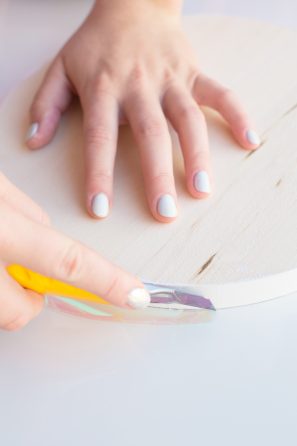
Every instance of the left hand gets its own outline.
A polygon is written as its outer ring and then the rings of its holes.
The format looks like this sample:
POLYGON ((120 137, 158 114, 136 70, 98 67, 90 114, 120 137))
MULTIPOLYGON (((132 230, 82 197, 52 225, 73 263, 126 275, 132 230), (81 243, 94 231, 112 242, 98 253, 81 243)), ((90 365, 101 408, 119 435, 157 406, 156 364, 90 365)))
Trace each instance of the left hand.
POLYGON ((257 148, 260 142, 242 106, 232 92, 206 76, 197 64, 192 49, 181 28, 179 14, 170 11, 149 0, 132 0, 110 1, 97 0, 94 9, 80 28, 66 44, 52 63, 34 100, 31 110, 32 125, 29 133, 28 146, 33 149, 42 147, 53 138, 62 114, 68 107, 74 94, 78 95, 83 109, 86 170, 86 196, 87 208, 93 217, 103 218, 107 216, 112 204, 113 173, 119 125, 129 123, 138 145, 149 206, 154 217, 161 222, 171 222, 177 215, 177 201, 172 163, 171 142, 166 119, 170 121, 179 136, 185 163, 187 187, 192 196, 199 199, 207 197, 211 193, 212 175, 206 123, 200 106, 205 105, 217 110, 229 124, 234 135, 241 146, 249 150, 257 148))

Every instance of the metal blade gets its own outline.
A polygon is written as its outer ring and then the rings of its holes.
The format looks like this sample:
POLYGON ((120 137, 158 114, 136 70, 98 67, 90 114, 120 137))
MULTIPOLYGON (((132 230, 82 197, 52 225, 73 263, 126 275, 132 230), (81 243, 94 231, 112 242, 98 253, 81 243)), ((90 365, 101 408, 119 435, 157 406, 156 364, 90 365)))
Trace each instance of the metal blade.
POLYGON ((214 306, 210 300, 202 296, 177 290, 168 286, 150 283, 144 283, 150 293, 152 306, 155 304, 168 304, 168 308, 170 308, 170 304, 177 303, 185 306, 186 307, 193 307, 210 310, 215 310, 214 306))
POLYGON ((214 310, 215 312, 215 308, 214 306, 210 300, 201 296, 183 292, 175 291, 174 295, 176 296, 176 301, 182 304, 210 310, 214 310))

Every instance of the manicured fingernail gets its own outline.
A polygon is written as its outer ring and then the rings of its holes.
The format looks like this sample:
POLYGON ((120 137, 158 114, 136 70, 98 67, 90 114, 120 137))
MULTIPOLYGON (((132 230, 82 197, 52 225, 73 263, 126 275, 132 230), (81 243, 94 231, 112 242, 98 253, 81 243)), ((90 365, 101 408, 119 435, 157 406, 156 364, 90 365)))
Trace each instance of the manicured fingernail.
POLYGON ((100 194, 95 195, 92 201, 92 210, 94 214, 98 217, 103 218, 107 217, 109 213, 109 201, 107 195, 103 193, 98 193, 100 194))
POLYGON ((246 138, 250 144, 259 146, 261 142, 261 140, 258 134, 253 130, 248 130, 246 133, 246 138))
POLYGON ((129 306, 135 309, 141 309, 145 308, 150 304, 151 300, 149 292, 146 289, 142 288, 136 288, 131 291, 128 296, 128 302, 129 306))
POLYGON ((170 195, 168 194, 164 194, 166 195, 161 196, 158 202, 157 206, 157 210, 159 214, 163 217, 172 218, 177 216, 177 209, 174 198, 170 195))
POLYGON ((37 134, 39 128, 39 124, 37 123, 32 123, 28 130, 26 137, 27 142, 28 141, 32 138, 37 134))
POLYGON ((194 177, 194 187, 198 192, 209 193, 211 192, 211 190, 209 178, 208 173, 205 171, 200 171, 196 173, 194 177))

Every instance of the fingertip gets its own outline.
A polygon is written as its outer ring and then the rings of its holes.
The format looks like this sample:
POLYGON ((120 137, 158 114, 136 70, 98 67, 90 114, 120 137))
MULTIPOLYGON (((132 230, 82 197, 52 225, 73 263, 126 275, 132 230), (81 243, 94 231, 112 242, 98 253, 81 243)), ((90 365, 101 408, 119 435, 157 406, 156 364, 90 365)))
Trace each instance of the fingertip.
POLYGON ((35 134, 38 134, 39 127, 39 123, 37 122, 33 122, 29 127, 26 136, 26 141, 29 141, 37 135, 35 134))
POLYGON ((261 139, 257 132, 256 131, 252 129, 248 129, 245 133, 245 138, 251 150, 254 150, 260 147, 261 143, 261 139))
POLYGON ((42 146, 40 144, 40 139, 39 130, 40 126, 38 122, 33 122, 29 127, 26 134, 25 141, 28 148, 32 150, 36 149, 42 146))
POLYGON ((149 291, 144 288, 141 284, 138 288, 135 288, 130 291, 128 295, 127 301, 127 305, 131 308, 137 310, 139 310, 144 309, 148 307, 151 301, 151 299, 149 291))
POLYGON ((171 217, 167 217, 162 215, 156 210, 152 210, 152 214, 156 221, 167 224, 172 223, 177 219, 178 215, 177 213, 176 215, 171 217))
POLYGON ((61 113, 52 111, 53 112, 48 112, 47 116, 42 117, 38 120, 36 120, 30 125, 26 135, 26 144, 29 149, 33 150, 41 148, 51 142, 57 130, 60 121, 61 113))
POLYGON ((178 211, 176 202, 176 198, 170 194, 163 194, 158 197, 153 203, 152 208, 151 206, 153 216, 160 222, 165 223, 171 223, 176 219, 178 215, 178 211))
POLYGON ((46 144, 44 141, 44 139, 36 136, 36 137, 33 138, 27 141, 26 140, 26 145, 31 151, 37 150, 45 146, 46 144))
POLYGON ((194 189, 193 186, 188 186, 188 189, 190 193, 193 198, 201 200, 209 198, 211 196, 211 192, 207 193, 203 192, 199 192, 194 189))
MULTIPOLYGON (((144 283, 137 277, 113 265, 109 264, 108 270, 105 276, 106 281, 105 285, 107 290, 105 291, 99 290, 98 295, 111 304, 121 308, 132 310, 138 310, 146 308, 150 303, 151 300, 149 291, 145 287, 144 283)), ((100 289, 102 286, 102 279, 100 282, 100 289)), ((95 279, 99 281, 98 277, 95 279)))
POLYGON ((205 170, 201 169, 194 171, 194 173, 190 174, 188 178, 189 178, 187 183, 188 189, 190 193, 194 198, 199 199, 205 199, 209 197, 211 195, 213 187, 211 183, 210 177, 209 173, 205 170))
POLYGON ((261 139, 259 135, 255 130, 251 129, 233 129, 233 133, 235 138, 242 147, 247 150, 251 151, 256 150, 260 147, 262 143, 261 139))
POLYGON ((107 194, 103 192, 100 192, 96 194, 93 194, 91 198, 88 200, 87 207, 89 213, 93 218, 98 219, 104 219, 108 217, 110 212, 110 199, 107 194))
POLYGON ((62 63, 60 59, 57 59, 52 65, 45 76, 41 85, 34 98, 30 108, 30 113, 31 123, 27 132, 26 139, 27 146, 31 149, 37 149, 49 143, 52 139, 58 126, 62 112, 63 114, 70 104, 73 96, 73 93, 68 80, 62 63))
POLYGON ((164 217, 160 215, 157 213, 155 214, 153 214, 155 218, 158 222, 167 224, 172 223, 177 219, 177 215, 176 217, 170 217, 172 218, 166 217, 164 217))

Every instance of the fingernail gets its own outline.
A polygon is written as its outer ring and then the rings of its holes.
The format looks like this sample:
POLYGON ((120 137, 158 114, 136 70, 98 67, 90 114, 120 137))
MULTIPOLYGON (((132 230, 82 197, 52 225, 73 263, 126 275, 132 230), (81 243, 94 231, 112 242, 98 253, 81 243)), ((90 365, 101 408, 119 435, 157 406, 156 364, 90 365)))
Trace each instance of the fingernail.
POLYGON ((109 212, 109 201, 107 195, 103 193, 98 193, 100 194, 95 195, 92 201, 92 210, 94 214, 98 217, 103 218, 108 216, 109 212))
POLYGON ((178 216, 177 215, 177 210, 174 198, 170 195, 168 194, 164 194, 166 195, 161 196, 158 202, 157 208, 158 214, 164 217, 171 218, 178 216))
POLYGON ((209 178, 208 173, 205 171, 200 171, 196 173, 194 177, 194 187, 198 192, 209 193, 211 192, 211 190, 209 178))
POLYGON ((39 124, 37 123, 32 123, 28 130, 26 137, 26 139, 27 141, 34 137, 37 133, 39 128, 39 124))
POLYGON ((129 306, 135 309, 141 309, 145 308, 150 304, 151 300, 149 292, 146 289, 142 288, 136 288, 131 291, 128 296, 128 302, 129 306))
POLYGON ((246 138, 250 144, 259 146, 261 142, 261 140, 258 134, 253 130, 248 130, 246 133, 246 138))

